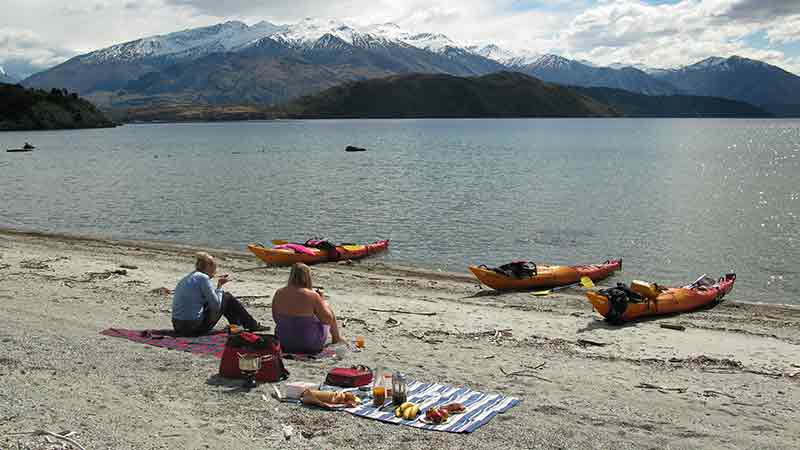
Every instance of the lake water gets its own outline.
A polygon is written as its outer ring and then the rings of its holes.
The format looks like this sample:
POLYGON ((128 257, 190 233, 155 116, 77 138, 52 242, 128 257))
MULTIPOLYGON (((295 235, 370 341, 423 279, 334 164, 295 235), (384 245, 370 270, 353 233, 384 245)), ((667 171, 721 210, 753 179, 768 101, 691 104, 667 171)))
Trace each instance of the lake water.
POLYGON ((525 119, 521 120, 385 120, 299 121, 128 125, 114 129, 0 133, 0 149, 19 146, 28 140, 39 147, 32 154, 4 153, 0 157, 0 224, 28 229, 171 241, 243 249, 247 243, 278 238, 300 240, 316 235, 353 243, 390 237, 392 245, 384 261, 465 272, 468 264, 496 265, 517 259, 556 263, 590 263, 623 256, 625 269, 615 280, 644 279, 668 284, 689 282, 702 273, 718 276, 734 270, 739 278, 730 298, 741 301, 800 304, 800 120, 525 119), (369 147, 366 153, 344 153, 345 145, 369 147))

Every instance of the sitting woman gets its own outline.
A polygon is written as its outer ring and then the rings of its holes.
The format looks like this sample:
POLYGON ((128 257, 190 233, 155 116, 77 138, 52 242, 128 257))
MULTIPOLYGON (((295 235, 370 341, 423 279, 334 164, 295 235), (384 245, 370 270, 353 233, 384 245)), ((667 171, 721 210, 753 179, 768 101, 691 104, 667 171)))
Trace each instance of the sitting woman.
POLYGON ((319 353, 325 344, 330 333, 333 345, 342 341, 335 316, 327 301, 323 299, 319 291, 312 290, 311 274, 309 267, 301 263, 297 263, 292 266, 287 286, 277 290, 273 298, 272 307, 273 318, 276 324, 275 332, 280 342, 283 351, 291 353, 319 353))
POLYGON ((226 318, 230 324, 240 325, 252 331, 263 331, 269 328, 262 327, 247 311, 242 304, 230 293, 223 291, 222 286, 231 280, 226 273, 218 278, 216 290, 213 286, 211 280, 215 275, 217 267, 215 260, 209 253, 199 252, 196 256, 196 270, 185 276, 177 285, 174 292, 172 310, 172 319, 173 327, 177 334, 183 336, 195 336, 205 334, 212 330, 222 316, 226 318))

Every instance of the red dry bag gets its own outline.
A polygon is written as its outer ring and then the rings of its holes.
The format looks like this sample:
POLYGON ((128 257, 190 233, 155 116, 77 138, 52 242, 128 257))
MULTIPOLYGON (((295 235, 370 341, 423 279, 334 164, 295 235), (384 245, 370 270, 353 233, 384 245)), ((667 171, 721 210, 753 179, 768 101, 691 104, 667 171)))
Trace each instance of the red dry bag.
POLYGON ((228 378, 244 378, 248 375, 242 373, 239 367, 239 355, 255 355, 261 357, 261 367, 255 377, 257 382, 276 382, 288 378, 289 374, 283 363, 280 344, 274 335, 244 332, 228 337, 221 359, 219 371, 220 376, 228 378))

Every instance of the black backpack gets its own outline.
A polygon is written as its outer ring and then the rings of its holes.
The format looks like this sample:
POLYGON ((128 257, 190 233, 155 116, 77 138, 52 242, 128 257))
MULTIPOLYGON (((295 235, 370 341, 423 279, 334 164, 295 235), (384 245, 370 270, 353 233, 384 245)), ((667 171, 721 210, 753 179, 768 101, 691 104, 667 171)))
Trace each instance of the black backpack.
POLYGON ((609 288, 598 291, 599 294, 604 296, 609 299, 610 309, 606 317, 606 321, 612 324, 620 324, 623 322, 622 317, 629 303, 640 303, 646 299, 622 283, 617 283, 616 287, 609 288))
POLYGON ((515 261, 490 269, 495 272, 508 277, 518 279, 529 278, 537 274, 537 267, 535 263, 531 261, 515 261))

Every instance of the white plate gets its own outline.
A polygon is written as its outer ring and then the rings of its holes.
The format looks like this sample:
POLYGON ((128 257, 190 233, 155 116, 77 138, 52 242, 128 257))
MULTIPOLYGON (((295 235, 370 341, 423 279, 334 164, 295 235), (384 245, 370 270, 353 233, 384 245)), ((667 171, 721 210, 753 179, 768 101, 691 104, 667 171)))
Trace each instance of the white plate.
POLYGON ((438 425, 444 425, 448 423, 449 423, 450 419, 449 417, 445 420, 441 422, 437 423, 429 420, 426 416, 422 415, 418 420, 426 424, 435 426, 438 425))

